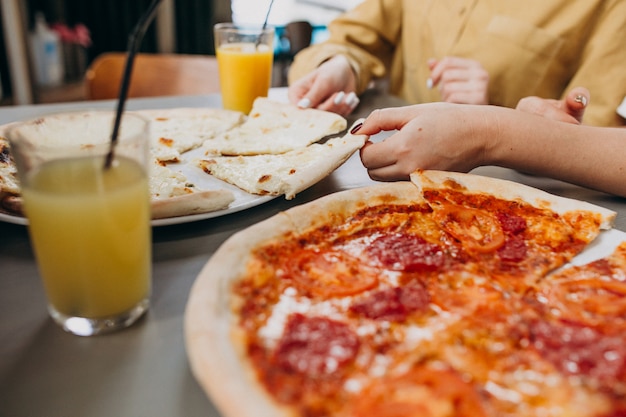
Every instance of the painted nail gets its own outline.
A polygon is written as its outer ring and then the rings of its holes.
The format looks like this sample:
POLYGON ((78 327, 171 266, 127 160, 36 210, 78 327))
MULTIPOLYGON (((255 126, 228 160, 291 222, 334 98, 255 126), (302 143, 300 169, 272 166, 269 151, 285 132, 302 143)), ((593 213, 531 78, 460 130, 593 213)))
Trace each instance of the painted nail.
POLYGON ((583 107, 586 107, 587 105, 587 98, 583 95, 577 95, 574 100, 574 101, 583 105, 583 107))
POLYGON ((342 101, 344 99, 345 93, 346 92, 340 91, 342 92, 337 93, 333 101, 335 105, 339 105, 342 101))
POLYGON ((428 89, 432 89, 434 84, 433 85, 433 80, 430 78, 428 78, 426 82, 426 85, 428 89))
POLYGON ((309 108, 311 104, 311 103, 310 99, 306 98, 302 98, 297 104, 298 107, 303 108, 309 108))
POLYGON ((358 98, 354 92, 350 92, 346 97, 344 103, 352 107, 354 107, 359 103, 359 99, 358 98))
POLYGON ((351 134, 355 134, 356 133, 360 130, 363 125, 363 123, 359 123, 355 125, 350 131, 351 134))

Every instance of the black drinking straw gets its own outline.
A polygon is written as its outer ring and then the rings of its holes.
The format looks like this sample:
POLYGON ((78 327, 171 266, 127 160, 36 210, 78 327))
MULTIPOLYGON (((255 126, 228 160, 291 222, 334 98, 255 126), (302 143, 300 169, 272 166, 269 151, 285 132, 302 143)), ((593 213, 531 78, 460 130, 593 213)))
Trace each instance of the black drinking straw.
POLYGON ((256 49, 258 48, 261 42, 262 32, 266 29, 268 22, 269 17, 272 7, 274 0, 271 0, 266 14, 264 22, 262 27, 262 31, 258 38, 256 43, 255 48, 256 49))
POLYGON ((120 88, 115 118, 111 136, 110 148, 105 161, 105 169, 110 168, 114 155, 114 149, 117 142, 122 115, 125 107, 125 102, 127 98, 129 85, 135 56, 141 42, 146 31, 154 17, 157 9, 162 0, 153 0, 149 7, 141 17, 128 38, 128 53, 120 88))

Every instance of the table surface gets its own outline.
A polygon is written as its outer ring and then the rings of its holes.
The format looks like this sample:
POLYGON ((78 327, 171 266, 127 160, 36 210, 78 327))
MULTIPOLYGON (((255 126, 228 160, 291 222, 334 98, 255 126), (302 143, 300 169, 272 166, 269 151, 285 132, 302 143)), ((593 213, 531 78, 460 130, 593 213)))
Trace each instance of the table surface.
MULTIPOLYGON (((373 184, 356 154, 331 175, 289 201, 279 198, 241 212, 197 222, 153 228, 153 291, 150 312, 134 326, 119 332, 90 338, 74 336, 64 332, 48 317, 43 291, 25 226, 0 222, 0 415, 16 416, 219 416, 218 412, 192 376, 189 368, 184 344, 183 323, 185 308, 191 286, 204 265, 221 244, 234 233, 279 212, 334 192, 373 184)), ((553 180, 534 177, 498 167, 483 167, 473 171, 480 174, 517 181, 563 196, 591 202, 617 211, 616 229, 626 230, 626 200, 553 180)), ((113 108, 114 101, 102 101, 0 108, 0 124, 43 113, 80 107, 113 108)), ((186 96, 130 100, 126 109, 219 106, 219 96, 186 96)), ((398 106, 404 103, 393 97, 372 93, 364 96, 356 113, 349 119, 349 123, 368 114, 372 108, 398 106)))

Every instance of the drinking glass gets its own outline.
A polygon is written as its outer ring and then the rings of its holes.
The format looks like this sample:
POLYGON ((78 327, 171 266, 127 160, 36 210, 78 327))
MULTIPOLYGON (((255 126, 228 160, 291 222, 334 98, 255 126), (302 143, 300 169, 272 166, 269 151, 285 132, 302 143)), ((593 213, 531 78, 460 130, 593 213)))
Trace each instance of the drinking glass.
POLYGON ((214 26, 215 49, 218 62, 222 102, 225 109, 236 110, 247 114, 251 110, 254 100, 258 97, 267 97, 271 85, 273 58, 274 27, 265 26, 239 26, 232 23, 219 23, 214 26))
POLYGON ((138 115, 124 113, 112 164, 105 167, 105 158, 110 148, 110 136, 115 115, 113 111, 85 111, 50 115, 18 123, 8 131, 11 152, 16 162, 30 238, 46 294, 50 316, 68 332, 86 337, 130 326, 148 310, 151 290, 151 233, 148 182, 149 121, 138 115))

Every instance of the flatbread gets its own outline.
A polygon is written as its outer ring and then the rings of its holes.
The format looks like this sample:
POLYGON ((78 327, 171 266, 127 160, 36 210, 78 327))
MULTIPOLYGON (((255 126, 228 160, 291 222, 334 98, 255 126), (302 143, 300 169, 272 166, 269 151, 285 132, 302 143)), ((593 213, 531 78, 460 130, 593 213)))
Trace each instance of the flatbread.
POLYGON ((157 219, 204 213, 225 209, 235 200, 234 194, 229 190, 225 189, 205 190, 200 190, 188 181, 186 176, 163 165, 155 160, 150 173, 149 185, 151 200, 151 213, 152 219, 157 219))
POLYGON ((320 140, 325 137, 343 132, 347 126, 347 122, 341 115, 315 109, 302 109, 290 104, 277 102, 267 98, 260 97, 255 100, 252 109, 245 122, 204 142, 203 149, 206 155, 225 155, 230 156, 241 155, 280 154, 305 147, 320 140))
MULTIPOLYGON (((200 189, 188 181, 185 175, 171 169, 159 161, 159 157, 154 154, 155 148, 151 146, 153 164, 149 172, 149 184, 153 219, 173 217, 209 212, 227 208, 235 198, 233 192, 224 188, 210 189, 200 189)), ((184 108, 179 109, 149 110, 129 113, 140 113, 144 117, 151 117, 157 133, 178 135, 181 139, 173 149, 178 156, 177 151, 200 145, 213 129, 220 130, 239 122, 243 117, 240 113, 213 109, 184 108), (193 129, 197 129, 195 146, 193 142, 193 129), (224 121, 224 125, 218 124, 221 117, 224 121)), ((87 150, 94 144, 107 145, 109 138, 105 135, 85 136, 86 131, 108 132, 111 128, 111 119, 104 117, 91 117, 93 112, 88 111, 58 116, 46 116, 47 124, 34 123, 24 127, 26 134, 36 137, 48 146, 60 146, 68 144, 79 144, 87 150)), ((21 193, 15 164, 9 154, 9 142, 4 136, 0 136, 0 205, 6 212, 19 215, 23 214, 21 193)), ((0 126, 0 135, 4 135, 7 128, 15 123, 0 126)))
MULTIPOLYGON (((138 110, 133 112, 151 121, 150 152, 155 163, 149 179, 154 219, 202 213, 225 209, 235 200, 235 195, 223 181, 235 185, 252 194, 273 196, 285 194, 288 199, 328 175, 364 144, 365 136, 351 136, 309 146, 320 139, 345 130, 346 120, 339 115, 312 109, 305 111, 292 105, 259 98, 250 114, 215 108, 183 108, 138 110), (236 155, 247 154, 252 144, 263 149, 263 155, 256 159, 230 158, 211 153, 205 172, 214 172, 215 181, 199 181, 196 172, 198 155, 204 155, 206 150, 199 149, 205 142, 217 143, 225 139, 229 153, 236 155), (187 180, 186 173, 204 185, 203 189, 187 180), (291 154, 284 153, 289 149, 299 149, 291 154)), ((50 117, 45 125, 35 124, 29 127, 31 134, 44 139, 48 145, 83 144, 88 149, 94 138, 81 133, 87 131, 109 132, 112 124, 105 118, 89 118, 89 111, 50 117)), ((7 213, 21 215, 21 199, 15 166, 8 153, 8 141, 4 140, 2 159, 0 163, 0 204, 7 213)), ((110 139, 105 135, 99 135, 100 144, 104 144, 110 139)), ((0 136, 11 124, 0 126, 0 136)))
POLYGON ((139 110, 134 112, 147 118, 152 122, 151 129, 151 151, 157 160, 165 162, 180 162, 181 154, 200 147, 204 141, 231 129, 245 121, 245 115, 239 112, 215 108, 176 108, 174 109, 161 109, 139 110))
POLYGON ((198 161, 198 165, 207 173, 232 184, 252 194, 267 195, 285 195, 286 199, 292 199, 298 193, 326 177, 349 158, 352 154, 363 146, 368 137, 361 135, 353 135, 349 133, 342 137, 331 139, 322 144, 314 144, 281 154, 269 154, 249 156, 216 156, 210 159, 203 159, 198 161))

